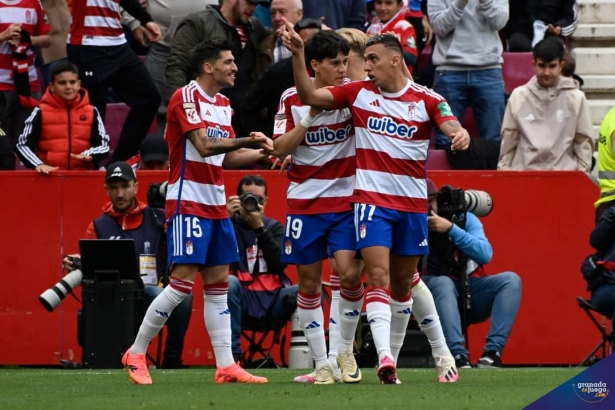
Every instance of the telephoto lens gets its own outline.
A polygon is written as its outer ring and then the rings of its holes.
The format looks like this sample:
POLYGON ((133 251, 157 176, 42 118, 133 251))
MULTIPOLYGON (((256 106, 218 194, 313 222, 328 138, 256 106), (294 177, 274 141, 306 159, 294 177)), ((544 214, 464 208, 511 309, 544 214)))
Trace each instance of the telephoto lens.
POLYGON ((491 197, 487 192, 478 190, 465 190, 465 201, 467 206, 467 210, 472 213, 478 217, 482 217, 486 216, 490 214, 493 208, 493 201, 491 197))
MULTIPOLYGON (((55 286, 45 291, 39 296, 39 300, 43 307, 50 312, 52 312, 57 308, 67 295, 69 293, 76 287, 80 285, 83 277, 81 270, 77 269, 64 276, 55 286)), ((78 260, 77 264, 80 268, 81 263, 80 259, 74 257, 73 265, 77 265, 74 263, 78 260)))

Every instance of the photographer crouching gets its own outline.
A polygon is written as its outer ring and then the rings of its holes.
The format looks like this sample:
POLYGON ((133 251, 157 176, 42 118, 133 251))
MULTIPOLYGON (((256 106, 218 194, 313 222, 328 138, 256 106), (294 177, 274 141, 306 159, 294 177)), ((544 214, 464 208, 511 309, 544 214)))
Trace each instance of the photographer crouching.
POLYGON ((430 212, 428 219, 429 239, 429 253, 427 263, 427 276, 422 278, 433 295, 448 347, 455 358, 457 368, 471 368, 468 351, 464 344, 464 335, 468 325, 482 322, 492 318, 486 345, 478 362, 478 367, 493 368, 502 367, 502 354, 520 306, 522 285, 519 276, 512 272, 505 272, 494 275, 486 276, 483 266, 491 261, 493 251, 491 245, 485 235, 482 224, 472 210, 482 217, 490 212, 492 204, 488 194, 478 191, 464 191, 447 186, 438 191, 434 183, 428 179, 428 193, 430 212))
POLYGON ((291 284, 284 271, 287 265, 281 262, 281 255, 284 232, 284 226, 276 220, 264 215, 267 199, 267 188, 266 181, 258 175, 249 175, 242 178, 238 184, 236 196, 230 196, 227 201, 227 209, 234 226, 239 250, 239 262, 232 264, 229 277, 228 306, 231 314, 232 344, 233 355, 237 361, 241 358, 242 351, 240 338, 242 323, 253 321, 264 321, 273 328, 289 320, 296 307, 298 286, 291 284))
MULTIPOLYGON (((136 198, 138 184, 134 171, 130 165, 124 162, 116 162, 108 165, 104 187, 110 200, 103 208, 103 214, 89 224, 84 239, 133 239, 138 256, 141 277, 144 284, 144 301, 147 307, 163 290, 161 284, 166 272, 166 235, 164 231, 164 210, 151 207, 136 198)), ((192 296, 189 296, 175 309, 167 322, 167 335, 162 368, 170 369, 183 368, 182 357, 185 334, 189 324, 192 307, 192 296)), ((63 260, 63 267, 69 272, 80 268, 80 254, 66 256, 63 260)))
MULTIPOLYGON (((596 309, 599 312, 612 320, 612 326, 615 326, 615 206, 611 202, 609 207, 604 207, 595 227, 592 231, 590 237, 590 245, 598 252, 585 260, 594 262, 588 265, 584 262, 582 270, 588 285, 587 290, 591 292, 591 303, 596 309)), ((615 347, 615 343, 611 343, 611 352, 615 347)))

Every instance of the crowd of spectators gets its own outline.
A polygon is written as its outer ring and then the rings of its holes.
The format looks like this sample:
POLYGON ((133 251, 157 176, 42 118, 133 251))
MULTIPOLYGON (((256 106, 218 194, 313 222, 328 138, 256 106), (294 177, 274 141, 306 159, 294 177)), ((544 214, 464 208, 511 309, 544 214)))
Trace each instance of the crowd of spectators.
MULTIPOLYGON (((159 137, 163 134, 168 99, 176 89, 188 83, 194 76, 190 69, 189 51, 204 38, 221 37, 231 40, 238 69, 234 87, 222 91, 230 100, 234 113, 232 121, 237 138, 256 130, 272 136, 275 113, 283 91, 294 84, 290 54, 280 41, 282 18, 287 19, 306 40, 319 30, 357 29, 370 35, 393 32, 403 44, 405 61, 417 82, 430 87, 447 99, 453 112, 475 138, 468 156, 490 155, 498 159, 502 169, 590 169, 594 143, 588 138, 581 151, 566 142, 570 137, 551 135, 549 144, 536 144, 542 136, 518 134, 532 147, 534 160, 527 164, 512 160, 511 147, 501 142, 510 132, 508 120, 518 105, 518 98, 510 100, 506 92, 503 53, 535 51, 541 40, 558 39, 566 50, 561 67, 550 85, 527 76, 527 86, 550 97, 524 107, 534 130, 561 120, 543 117, 541 112, 552 98, 561 100, 572 94, 580 102, 573 111, 565 113, 565 125, 572 123, 569 113, 583 129, 576 134, 587 136, 587 104, 581 91, 582 79, 574 75, 574 60, 570 54, 570 38, 577 26, 578 6, 576 0, 275 0, 98 0, 95 7, 86 7, 86 2, 71 0, 42 0, 20 0, 0 3, 7 16, 0 24, 0 125, 7 137, 0 137, 0 169, 29 168, 51 172, 56 169, 97 169, 109 162, 123 160, 137 163, 140 144, 154 129, 159 137), (97 131, 101 135, 85 144, 72 144, 71 123, 67 131, 44 131, 50 125, 42 117, 53 97, 53 79, 48 76, 52 63, 67 59, 78 67, 78 95, 85 95, 104 123, 97 131), (122 102, 130 108, 125 119, 105 115, 108 104, 122 102), (542 152, 561 142, 568 161, 546 159, 542 152), (103 125, 122 120, 123 126, 118 136, 109 139, 103 125), (50 156, 48 147, 61 147, 53 166, 40 167, 50 156), (94 151, 98 154, 77 162, 74 158, 94 151), (11 148, 20 154, 17 162, 11 148)), ((432 148, 447 150, 453 168, 457 162, 452 157, 449 140, 436 130, 432 148)), ((527 59, 525 71, 544 72, 537 62, 527 59)), ((265 168, 271 165, 263 162, 252 167, 265 168)))

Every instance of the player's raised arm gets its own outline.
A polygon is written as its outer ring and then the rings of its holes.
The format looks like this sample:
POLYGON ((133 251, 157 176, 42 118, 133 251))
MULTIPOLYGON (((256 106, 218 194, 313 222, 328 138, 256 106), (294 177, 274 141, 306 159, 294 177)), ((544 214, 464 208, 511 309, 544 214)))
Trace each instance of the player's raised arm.
POLYGON ((269 138, 260 133, 256 133, 252 134, 248 137, 242 138, 213 138, 207 137, 207 128, 198 128, 187 133, 186 136, 192 143, 198 152, 202 157, 206 157, 234 151, 243 148, 259 148, 269 152, 274 151, 269 138))
POLYGON ((300 101, 304 104, 325 110, 330 108, 334 102, 334 98, 331 92, 326 89, 314 89, 312 82, 306 69, 306 65, 304 53, 304 43, 300 36, 295 32, 291 23, 284 19, 286 30, 282 36, 284 46, 292 52, 293 64, 293 68, 295 83, 300 101))

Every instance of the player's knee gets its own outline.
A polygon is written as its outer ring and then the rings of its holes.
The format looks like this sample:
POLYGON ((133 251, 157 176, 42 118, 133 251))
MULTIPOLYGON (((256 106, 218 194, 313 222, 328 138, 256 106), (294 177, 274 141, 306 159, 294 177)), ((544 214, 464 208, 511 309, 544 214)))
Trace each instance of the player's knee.
POLYGON ((311 278, 304 278, 299 285, 299 292, 311 295, 315 295, 321 293, 321 287, 322 285, 320 280, 315 280, 311 278))
POLYGON ((383 267, 373 267, 370 269, 368 269, 368 274, 371 286, 389 287, 389 275, 387 270, 383 267))
POLYGON ((361 281, 360 272, 358 266, 353 265, 343 270, 338 270, 338 274, 340 278, 340 282, 342 286, 348 288, 352 287, 356 287, 361 281))

